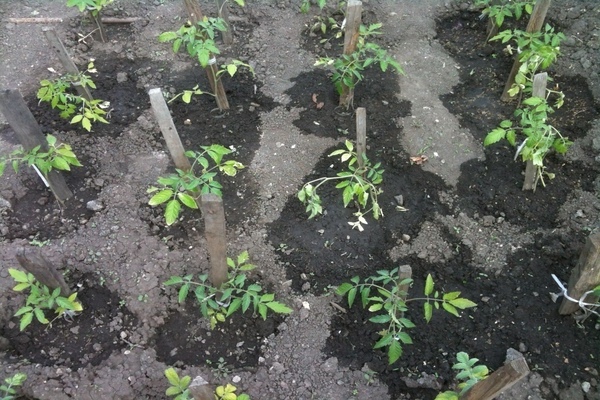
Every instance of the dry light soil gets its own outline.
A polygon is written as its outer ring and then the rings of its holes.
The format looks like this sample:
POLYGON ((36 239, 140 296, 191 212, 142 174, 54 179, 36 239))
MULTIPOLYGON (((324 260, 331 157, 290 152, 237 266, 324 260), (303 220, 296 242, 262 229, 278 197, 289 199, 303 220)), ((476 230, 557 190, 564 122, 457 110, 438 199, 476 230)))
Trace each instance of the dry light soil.
MULTIPOLYGON (((294 310, 290 315, 270 314, 266 321, 251 312, 235 314, 212 330, 191 298, 178 304, 176 288, 163 285, 169 277, 209 272, 202 213, 186 209, 172 227, 165 224, 162 207, 149 207, 147 189, 175 169, 149 103, 148 89, 159 87, 167 98, 197 85, 208 88, 205 74, 191 57, 157 41, 159 33, 177 29, 187 19, 182 0, 117 0, 104 11, 106 17, 139 17, 133 24, 107 25, 107 44, 89 37, 92 26, 64 1, 4 0, 0 1, 0 89, 18 88, 43 131, 71 144, 83 166, 63 175, 75 195, 61 206, 30 168, 23 167, 16 175, 9 166, 0 181, 0 379, 22 372, 29 376, 18 392, 27 399, 166 399, 164 370, 172 365, 183 375, 204 377, 212 385, 233 384, 256 400, 434 399, 438 392, 455 388, 455 355, 463 350, 493 371, 504 365, 507 355, 522 354, 532 372, 498 399, 600 399, 600 323, 594 315, 583 321, 560 315, 551 294, 561 291, 551 275, 566 283, 588 237, 599 231, 600 77, 600 3, 594 0, 554 0, 546 21, 566 35, 558 62, 550 68, 551 85, 565 92, 565 105, 551 116, 552 124, 575 143, 566 155, 549 154, 545 167, 556 176, 534 192, 521 191, 524 163, 514 160, 514 148, 504 142, 484 148, 482 138, 502 120, 511 117, 516 105, 498 100, 513 61, 499 42, 486 43, 486 21, 469 2, 436 0, 363 1, 364 24, 382 23, 381 34, 372 39, 399 62, 406 75, 369 67, 357 87, 353 106, 367 109, 367 156, 385 170, 379 200, 384 216, 376 221, 368 214, 362 233, 348 225, 357 209, 343 207, 340 192, 331 185, 321 187, 324 214, 310 220, 295 193, 310 179, 335 175, 343 165, 327 155, 355 136, 355 108, 341 109, 331 80, 332 70, 314 65, 319 57, 340 55, 341 42, 330 25, 325 33, 311 30, 318 17, 343 20, 336 3, 301 14, 299 0, 270 0, 229 7, 235 44, 221 47, 218 63, 238 58, 254 68, 223 79, 231 109, 220 113, 211 95, 195 96, 189 105, 177 99, 168 104, 184 147, 193 150, 215 143, 227 146, 246 168, 234 177, 221 177, 227 226, 228 254, 233 257, 246 250, 257 267, 248 276, 294 310), (374 314, 334 294, 334 288, 356 276, 362 278, 403 265, 411 265, 414 281, 408 297, 420 297, 428 273, 440 291, 457 291, 478 304, 456 317, 439 310, 427 325, 419 301, 411 302, 405 316, 415 323, 400 361, 388 366, 385 352, 372 349, 382 327, 369 320, 374 314), (110 101, 109 125, 95 125, 91 134, 59 117, 56 111, 36 100, 39 81, 64 70, 44 40, 43 27, 53 27, 80 69, 95 59, 95 98, 110 101), (15 312, 25 303, 25 294, 15 292, 7 269, 20 267, 15 256, 19 250, 40 252, 57 267, 83 304, 84 312, 69 320, 58 319, 49 328, 35 322, 21 333, 15 312), (53 24, 12 23, 8 18, 62 18, 53 24)), ((17 135, 0 114, 0 154, 7 155, 18 146, 17 135)), ((214 15, 214 4, 201 2, 205 14, 214 15)))

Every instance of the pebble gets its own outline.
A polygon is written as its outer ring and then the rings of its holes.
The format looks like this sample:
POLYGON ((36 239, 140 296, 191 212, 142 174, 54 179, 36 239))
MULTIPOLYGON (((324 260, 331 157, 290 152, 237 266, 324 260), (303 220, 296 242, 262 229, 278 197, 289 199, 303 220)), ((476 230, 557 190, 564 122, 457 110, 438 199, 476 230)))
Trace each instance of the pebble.
POLYGON ((411 237, 411 236, 407 234, 403 234, 402 237, 402 241, 406 242, 410 241, 411 237))
POLYGON ((100 202, 96 200, 92 200, 92 201, 87 202, 86 207, 88 210, 95 211, 99 211, 103 209, 104 207, 101 202, 100 202))

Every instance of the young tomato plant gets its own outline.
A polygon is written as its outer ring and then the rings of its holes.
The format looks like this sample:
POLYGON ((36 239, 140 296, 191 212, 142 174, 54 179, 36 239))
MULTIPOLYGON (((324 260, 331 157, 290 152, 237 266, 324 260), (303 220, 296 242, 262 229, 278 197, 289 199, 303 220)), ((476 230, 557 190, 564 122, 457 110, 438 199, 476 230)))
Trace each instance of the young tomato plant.
POLYGON ((165 218, 167 225, 171 225, 178 219, 182 205, 192 209, 198 209, 197 196, 211 193, 221 197, 222 186, 215 178, 219 172, 229 176, 235 176, 238 170, 244 169, 243 163, 233 160, 223 160, 223 157, 233 152, 221 145, 214 144, 210 146, 201 146, 202 152, 188 151, 184 154, 193 161, 190 171, 176 169, 176 173, 165 177, 159 177, 157 182, 161 187, 152 187, 147 190, 148 193, 155 193, 147 203, 152 206, 160 205, 166 203, 165 218))
POLYGON ((99 122, 109 124, 105 117, 107 113, 106 109, 110 106, 109 102, 98 99, 94 99, 88 100, 81 96, 71 93, 74 85, 78 85, 95 89, 96 85, 87 73, 95 73, 96 71, 92 60, 87 66, 87 70, 76 75, 70 74, 65 75, 53 80, 43 80, 39 82, 41 86, 37 93, 37 98, 42 102, 46 102, 50 103, 51 107, 60 111, 60 116, 65 119, 70 119, 71 124, 79 123, 85 129, 90 133, 93 123, 99 122))
POLYGON ((3 384, 0 387, 0 400, 12 400, 17 398, 17 392, 15 388, 21 386, 26 379, 27 379, 27 375, 23 373, 17 373, 10 377, 5 379, 3 384))
POLYGON ((540 70, 544 70, 550 67, 556 60, 560 52, 560 42, 565 39, 565 35, 560 32, 555 33, 553 28, 547 23, 543 32, 527 32, 519 30, 506 30, 491 38, 492 41, 499 40, 504 44, 512 40, 516 45, 515 49, 509 44, 505 50, 511 55, 516 51, 521 65, 517 74, 515 77, 515 81, 508 93, 512 97, 523 91, 531 93, 531 78, 540 70))
POLYGON ((482 11, 482 16, 487 16, 494 23, 497 28, 501 27, 505 19, 513 17, 518 20, 520 19, 524 12, 530 15, 532 12, 535 4, 535 0, 504 0, 500 1, 490 0, 475 0, 474 5, 478 7, 484 7, 482 11))
POLYGON ((477 383, 482 380, 486 379, 488 377, 489 371, 485 365, 476 365, 480 360, 476 358, 470 358, 468 354, 464 352, 459 352, 456 357, 457 361, 452 368, 460 372, 457 373, 456 378, 461 381, 458 386, 461 392, 449 391, 441 393, 436 396, 435 400, 459 400, 459 397, 463 395, 477 383))
POLYGON ((310 219, 323 212, 321 199, 317 192, 320 186, 330 181, 338 181, 336 188, 341 189, 344 207, 353 202, 357 205, 359 210, 354 214, 358 220, 347 222, 353 227, 360 231, 364 230, 363 224, 368 224, 363 215, 371 212, 375 220, 384 215, 378 203, 378 195, 382 192, 378 186, 383 182, 381 163, 372 165, 366 156, 363 157, 363 166, 359 167, 357 154, 351 141, 345 141, 345 149, 334 150, 328 157, 341 156, 341 163, 347 163, 347 169, 338 173, 335 177, 324 177, 318 178, 304 184, 296 196, 305 206, 310 219))
POLYGON ((390 365, 394 363, 401 357, 403 344, 413 344, 412 339, 404 330, 416 327, 414 323, 402 315, 408 310, 408 303, 416 301, 424 301, 424 315, 427 322, 431 320, 434 308, 439 310, 440 304, 444 310, 453 315, 459 317, 458 310, 475 307, 476 303, 460 297, 460 292, 441 293, 434 290, 434 283, 431 275, 427 275, 424 292, 425 298, 416 298, 406 299, 408 293, 400 288, 411 284, 412 278, 400 280, 397 267, 390 271, 384 270, 377 271, 377 275, 366 278, 362 284, 359 277, 353 277, 350 283, 343 283, 337 289, 336 294, 347 297, 348 305, 352 307, 358 294, 363 307, 376 314, 368 321, 386 326, 378 334, 382 337, 374 344, 374 349, 387 347, 388 361, 390 365))
POLYGON ((19 167, 22 163, 28 166, 35 166, 46 178, 53 169, 70 171, 70 166, 82 166, 73 152, 70 145, 63 143, 57 143, 57 138, 49 134, 46 137, 48 146, 46 151, 42 151, 41 146, 37 146, 27 153, 21 148, 15 150, 6 157, 0 157, 0 176, 2 176, 7 164, 11 164, 15 172, 18 173, 19 167))
POLYGON ((544 158, 553 150, 560 154, 565 154, 573 143, 563 136, 555 127, 547 123, 548 115, 554 111, 547 103, 547 98, 537 97, 531 97, 523 101, 523 107, 515 111, 519 126, 514 126, 511 120, 501 121, 500 126, 491 131, 484 140, 484 145, 488 146, 501 140, 505 139, 513 146, 517 146, 517 131, 525 136, 523 142, 518 146, 515 159, 520 155, 524 162, 532 161, 535 170, 534 180, 531 187, 534 191, 539 179, 545 187, 543 175, 547 174, 550 179, 555 176, 545 172, 544 158))
POLYGON ((20 317, 20 330, 23 331, 32 321, 34 317, 42 324, 50 324, 59 317, 71 318, 83 310, 81 303, 76 300, 77 293, 74 293, 67 297, 60 296, 60 287, 53 290, 37 281, 33 275, 16 269, 9 268, 9 273, 17 284, 12 290, 19 292, 27 290, 29 291, 25 306, 21 307, 14 315, 20 317), (57 315, 51 322, 46 317, 45 310, 54 310, 57 315))
MULTIPOLYGON (((367 26, 361 24, 355 51, 351 54, 346 55, 344 54, 335 59, 328 57, 318 59, 314 66, 332 66, 334 70, 332 80, 338 92, 342 94, 344 84, 352 93, 357 84, 363 79, 363 73, 365 69, 374 64, 378 64, 384 73, 389 67, 401 74, 405 74, 399 63, 377 44, 371 42, 367 42, 367 38, 381 34, 380 28, 382 27, 382 23, 378 23, 367 26)), ((350 101, 345 105, 348 109, 352 104, 352 96, 349 96, 350 101)))
POLYGON ((223 386, 218 386, 215 391, 215 400, 250 400, 250 396, 243 393, 239 395, 235 393, 237 389, 234 385, 228 383, 223 386))
POLYGON ((209 319, 211 329, 214 329, 218 322, 224 322, 230 315, 241 309, 243 314, 251 308, 256 313, 266 320, 269 310, 279 314, 289 314, 293 310, 283 304, 274 300, 274 294, 264 293, 261 285, 255 283, 249 284, 246 273, 256 268, 253 264, 248 263, 249 257, 246 250, 238 256, 236 261, 230 258, 226 259, 229 267, 228 280, 218 289, 211 285, 208 279, 208 274, 198 275, 197 280, 193 280, 193 275, 187 275, 183 277, 173 276, 163 284, 167 286, 180 285, 178 296, 179 303, 184 302, 191 290, 193 290, 194 296, 199 303, 201 312, 204 317, 209 319))
POLYGON ((103 8, 110 4, 114 2, 114 0, 67 0, 67 7, 77 7, 81 13, 87 11, 91 13, 95 16, 99 14, 103 8))

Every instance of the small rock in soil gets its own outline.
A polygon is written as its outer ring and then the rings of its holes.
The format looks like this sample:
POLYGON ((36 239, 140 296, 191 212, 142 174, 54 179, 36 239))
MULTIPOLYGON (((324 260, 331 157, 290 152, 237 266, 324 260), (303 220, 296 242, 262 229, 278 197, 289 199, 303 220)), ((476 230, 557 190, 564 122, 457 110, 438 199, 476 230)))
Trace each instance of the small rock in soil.
POLYGON ((483 219, 483 225, 486 226, 492 226, 496 220, 495 217, 491 216, 484 216, 483 219))
POLYGON ((0 210, 5 209, 10 209, 12 208, 11 203, 7 200, 0 196, 0 210))
POLYGON ((118 73, 116 78, 118 83, 122 83, 127 81, 128 79, 127 73, 125 72, 120 72, 118 73))
POLYGON ((92 201, 87 202, 86 207, 88 210, 95 211, 99 211, 103 209, 104 207, 101 202, 100 202, 96 200, 92 200, 92 201))

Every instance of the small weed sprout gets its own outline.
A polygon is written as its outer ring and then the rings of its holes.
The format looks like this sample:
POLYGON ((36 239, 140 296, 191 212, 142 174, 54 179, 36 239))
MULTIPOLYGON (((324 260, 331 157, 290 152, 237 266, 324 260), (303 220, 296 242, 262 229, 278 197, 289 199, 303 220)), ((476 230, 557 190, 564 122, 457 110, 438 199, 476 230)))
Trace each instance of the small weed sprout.
POLYGON ((71 93, 74 85, 78 85, 95 89, 96 85, 88 74, 96 72, 93 61, 88 64, 86 71, 78 74, 67 74, 53 80, 43 80, 39 82, 41 86, 37 93, 37 98, 42 102, 46 102, 50 103, 51 107, 60 111, 61 118, 70 119, 71 124, 79 124, 90 133, 92 124, 98 122, 108 124, 108 122, 105 118, 110 103, 99 99, 94 99, 88 100, 79 95, 71 93))
POLYGON ((27 375, 23 373, 17 373, 12 376, 5 379, 3 384, 0 387, 0 400, 12 400, 17 398, 17 392, 15 388, 21 386, 27 378, 27 375))
POLYGON ((457 361, 452 368, 461 372, 458 372, 455 378, 462 382, 457 385, 461 392, 449 391, 439 393, 434 400, 457 400, 476 384, 480 381, 485 379, 488 377, 489 371, 485 365, 474 365, 478 363, 479 359, 475 358, 470 358, 468 354, 464 352, 459 352, 456 357, 457 361))
POLYGON ((434 289, 434 281, 430 274, 425 281, 424 298, 416 298, 406 299, 407 293, 400 289, 413 282, 411 278, 400 281, 397 267, 390 271, 384 270, 377 271, 377 275, 366 278, 362 284, 358 276, 352 278, 351 282, 341 284, 336 291, 337 295, 346 296, 349 307, 353 306, 357 295, 359 295, 363 308, 368 308, 370 312, 378 314, 368 320, 374 323, 386 325, 379 333, 381 337, 372 348, 377 349, 387 347, 388 363, 393 364, 402 356, 402 346, 406 344, 413 344, 412 339, 404 330, 416 327, 414 323, 402 315, 408 310, 407 304, 414 301, 424 301, 424 316, 427 323, 431 320, 434 308, 439 310, 440 304, 444 310, 453 315, 459 317, 458 310, 475 307, 476 303, 460 297, 460 292, 441 293, 434 289))
POLYGON ((193 275, 187 275, 183 277, 173 276, 165 282, 165 286, 180 285, 177 298, 180 303, 184 302, 191 289, 199 304, 201 312, 204 317, 209 319, 211 329, 214 329, 219 322, 223 322, 240 308, 243 314, 251 308, 254 313, 258 313, 265 321, 269 310, 279 314, 291 314, 292 309, 274 299, 274 294, 264 293, 261 285, 254 283, 249 284, 246 273, 257 267, 249 263, 248 251, 244 251, 234 260, 227 257, 227 263, 230 269, 228 276, 229 278, 220 288, 216 288, 210 284, 208 274, 198 275, 197 280, 193 280, 193 275))
POLYGON ((174 397, 174 400, 191 400, 190 394, 188 388, 191 382, 191 378, 188 376, 184 376, 180 378, 175 369, 171 367, 164 371, 165 376, 171 386, 167 388, 165 394, 170 397, 174 397))
MULTIPOLYGON (((43 152, 40 145, 34 147, 31 151, 25 152, 21 147, 15 150, 7 156, 0 157, 0 176, 2 176, 5 170, 7 164, 11 164, 14 171, 18 173, 20 164, 25 164, 28 166, 35 166, 46 178, 53 169, 70 171, 70 166, 82 166, 73 152, 71 146, 67 144, 57 142, 57 138, 49 134, 46 136, 47 146, 47 150, 43 152)), ((40 242, 42 246, 46 242, 40 242)))
POLYGON ((321 177, 306 183, 297 194, 298 199, 306 206, 306 211, 309 215, 309 219, 323 213, 321 199, 317 192, 320 186, 330 181, 338 181, 336 188, 341 189, 344 207, 348 207, 352 203, 356 204, 359 210, 354 214, 358 219, 347 223, 362 232, 367 221, 363 216, 371 212, 375 220, 384 215, 378 203, 378 195, 383 191, 378 187, 383 181, 381 163, 372 164, 365 155, 363 159, 363 167, 358 166, 358 156, 351 141, 345 140, 345 149, 334 150, 328 157, 341 156, 341 163, 347 163, 346 170, 341 171, 334 177, 321 177))
POLYGON ((67 7, 77 7, 80 12, 90 12, 93 16, 97 16, 101 11, 105 7, 110 4, 114 2, 114 0, 67 0, 67 7))
POLYGON ((60 296, 60 287, 53 290, 37 281, 33 275, 16 269, 9 268, 9 273, 17 284, 12 290, 19 292, 27 290, 29 291, 25 306, 21 307, 14 315, 20 317, 20 330, 22 331, 27 328, 35 317, 42 324, 50 325, 55 320, 60 317, 70 318, 77 314, 83 310, 81 303, 76 298, 78 293, 74 293, 67 297, 60 296), (45 310, 54 310, 57 315, 53 320, 49 321, 46 317, 45 310))
POLYGON ((244 168, 243 164, 234 160, 224 160, 225 156, 231 154, 232 150, 228 149, 221 145, 215 144, 209 146, 201 146, 202 152, 188 151, 184 153, 192 162, 192 168, 188 171, 177 169, 175 174, 171 174, 165 177, 160 177, 156 180, 160 187, 150 187, 146 193, 155 193, 147 203, 151 206, 160 205, 166 203, 165 213, 164 214, 167 225, 171 225, 178 219, 182 205, 192 209, 198 209, 197 196, 204 194, 214 194, 221 197, 222 185, 215 179, 219 172, 229 176, 235 176, 238 171, 244 168))

